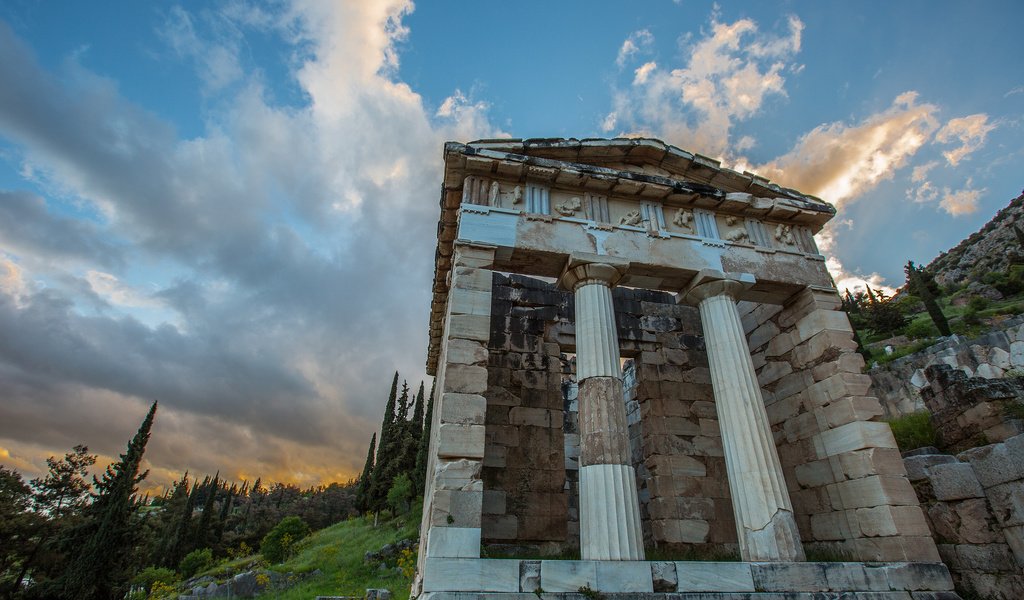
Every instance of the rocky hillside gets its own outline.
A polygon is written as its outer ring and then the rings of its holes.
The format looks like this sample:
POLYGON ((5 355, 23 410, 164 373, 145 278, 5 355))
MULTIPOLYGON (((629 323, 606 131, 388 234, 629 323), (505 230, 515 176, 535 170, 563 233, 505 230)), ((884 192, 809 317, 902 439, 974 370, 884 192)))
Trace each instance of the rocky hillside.
POLYGON ((1024 192, 1001 210, 980 230, 971 235, 951 250, 941 254, 927 266, 934 275, 936 280, 941 286, 961 285, 976 281, 990 271, 1005 272, 1010 264, 1011 258, 1023 251, 1013 227, 1014 223, 1024 232, 1024 192))

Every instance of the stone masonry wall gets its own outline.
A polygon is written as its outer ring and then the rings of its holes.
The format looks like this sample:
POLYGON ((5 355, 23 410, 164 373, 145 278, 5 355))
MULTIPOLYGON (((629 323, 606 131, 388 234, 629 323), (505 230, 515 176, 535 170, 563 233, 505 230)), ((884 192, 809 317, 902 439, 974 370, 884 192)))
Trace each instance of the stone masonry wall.
POLYGON ((840 300, 833 291, 807 288, 783 306, 740 303, 739 308, 754 362, 805 549, 835 552, 854 560, 890 560, 935 561, 939 557, 888 425, 878 420, 883 411, 877 398, 870 395, 870 377, 861 373, 864 361, 857 353, 848 319, 840 309, 840 300))
POLYGON ((569 495, 567 487, 562 384, 563 361, 560 345, 544 335, 554 335, 553 324, 568 322, 572 313, 572 296, 542 281, 518 275, 506 276, 494 272, 492 281, 491 330, 488 346, 488 374, 485 446, 483 467, 484 491, 482 536, 485 545, 529 545, 549 553, 560 552, 578 538, 578 527, 571 537, 568 528, 569 495))
MULTIPOLYGON (((485 447, 482 535, 485 546, 533 547, 547 553, 578 546, 578 472, 579 442, 574 362, 566 358, 575 350, 573 296, 541 280, 520 276, 494 274, 490 323, 485 447)), ((676 305, 674 295, 650 291, 619 288, 613 290, 620 351, 632 360, 634 382, 626 399, 646 545, 717 545, 726 553, 735 550, 736 536, 727 479, 698 312, 694 308, 676 305)))
POLYGON ((923 504, 929 527, 938 542, 938 549, 942 559, 950 569, 959 592, 966 597, 981 597, 996 600, 1018 600, 1024 587, 1024 435, 1018 435, 1003 442, 965 451, 956 456, 932 453, 916 453, 905 458, 908 474, 923 504))
POLYGON ((972 447, 1005 440, 1024 432, 1024 419, 1020 418, 1024 410, 1024 376, 999 379, 988 379, 981 377, 969 377, 963 370, 955 369, 944 362, 928 366, 923 372, 928 385, 921 389, 921 396, 930 415, 931 423, 936 432, 937 446, 946 452, 958 452, 972 447))
POLYGON ((966 339, 955 335, 921 351, 869 370, 873 386, 881 400, 887 419, 926 409, 920 391, 930 384, 925 375, 925 368, 935 364, 946 364, 970 377, 981 377, 987 379, 999 379, 1006 376, 1007 371, 1024 370, 1024 315, 1006 320, 985 335, 972 339, 966 339))

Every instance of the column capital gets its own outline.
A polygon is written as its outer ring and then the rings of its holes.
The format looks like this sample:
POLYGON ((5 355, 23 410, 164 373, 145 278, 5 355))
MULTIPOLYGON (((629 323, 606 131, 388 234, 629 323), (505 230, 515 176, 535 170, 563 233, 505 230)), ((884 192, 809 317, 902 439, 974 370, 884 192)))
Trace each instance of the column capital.
POLYGON ((754 285, 755 281, 753 275, 746 273, 727 273, 713 269, 701 269, 687 286, 682 289, 677 297, 677 303, 695 306, 707 298, 726 294, 735 300, 739 300, 742 293, 754 285))
POLYGON ((626 260, 611 256, 586 253, 572 253, 569 258, 558 281, 560 287, 573 291, 588 283, 599 283, 612 288, 624 275, 630 263, 626 260))

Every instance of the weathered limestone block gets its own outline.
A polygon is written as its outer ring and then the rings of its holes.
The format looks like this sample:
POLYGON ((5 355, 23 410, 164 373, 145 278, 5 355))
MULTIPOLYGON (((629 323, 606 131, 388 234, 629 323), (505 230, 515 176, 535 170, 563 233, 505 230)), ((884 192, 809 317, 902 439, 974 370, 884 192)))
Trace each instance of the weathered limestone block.
POLYGON ((515 540, 519 539, 519 531, 518 527, 519 519, 513 515, 488 515, 486 514, 481 516, 482 526, 482 537, 491 540, 515 540))
POLYGON ((482 482, 480 478, 482 463, 478 460, 465 459, 447 460, 441 459, 435 461, 434 476, 434 490, 441 490, 447 489, 454 490, 469 490, 482 489, 482 482))
POLYGON ((448 364, 476 365, 485 363, 488 359, 488 351, 484 344, 476 341, 465 339, 450 339, 447 344, 446 349, 446 360, 448 364))
POLYGON ((483 425, 487 408, 487 401, 483 396, 475 394, 449 393, 444 393, 439 408, 441 409, 440 422, 445 423, 474 424, 483 425))
POLYGON ((734 563, 687 561, 675 563, 677 583, 677 591, 681 593, 704 592, 752 592, 756 589, 752 573, 751 563, 734 563))
MULTIPOLYGON (((852 333, 838 332, 827 330, 815 335, 808 340, 792 347, 791 362, 795 368, 804 368, 805 366, 817 364, 826 353, 855 352, 858 346, 852 337, 852 333)), ((769 343, 769 354, 772 347, 769 343)))
POLYGON ((966 463, 953 462, 933 465, 927 469, 927 474, 936 498, 940 501, 959 500, 971 498, 983 498, 985 493, 981 486, 970 465, 966 463))
POLYGON ((653 586, 650 567, 646 562, 634 561, 598 561, 596 566, 597 582, 596 589, 610 593, 634 593, 653 592, 653 586))
POLYGON ((430 508, 430 522, 431 526, 481 528, 481 514, 483 491, 443 490, 435 490, 430 508))
POLYGON ((931 532, 920 506, 877 506, 879 507, 857 509, 856 514, 860 532, 867 537, 892 536, 900 535, 909 536, 930 536, 931 532))
POLYGON ((986 500, 979 498, 955 502, 930 502, 927 507, 928 517, 935 535, 940 539, 958 543, 980 544, 1001 542, 1003 537, 997 532, 994 516, 990 513, 986 500))
POLYGON ((917 506, 918 502, 915 492, 907 479, 903 477, 885 476, 871 476, 860 479, 845 481, 836 484, 843 504, 846 508, 863 508, 887 505, 894 505, 917 506))
POLYGON ((848 396, 865 396, 870 388, 871 380, 869 375, 857 373, 838 373, 828 378, 813 384, 808 387, 809 398, 814 405, 822 407, 848 396))
POLYGON ((444 376, 442 393, 453 392, 467 394, 481 394, 487 390, 487 368, 480 366, 471 366, 455 364, 447 365, 444 376))
POLYGON ((829 405, 822 410, 830 428, 835 428, 856 421, 867 421, 884 413, 878 398, 861 396, 843 398, 829 405))
POLYGON ((868 448, 897 448, 894 437, 888 424, 883 422, 870 422, 860 421, 851 423, 820 433, 816 438, 820 443, 823 456, 833 456, 868 448))
POLYGON ((928 469, 933 466, 945 464, 956 463, 957 459, 951 455, 941 454, 923 454, 905 457, 903 460, 907 472, 908 478, 911 482, 920 481, 928 478, 928 469))
POLYGON ((829 590, 828 578, 822 563, 784 563, 780 564, 764 563, 753 563, 751 567, 754 585, 758 591, 773 592, 821 592, 829 590))
POLYGON ((455 314, 449 316, 447 323, 447 329, 446 333, 449 338, 457 338, 487 342, 489 338, 490 317, 486 315, 463 315, 455 314))
POLYGON ((454 560, 447 558, 442 560, 427 557, 423 565, 423 592, 467 591, 484 592, 518 592, 520 587, 520 561, 495 559, 485 560, 474 559, 454 560))
POLYGON ((445 526, 433 526, 427 532, 426 557, 472 558, 479 557, 480 547, 481 531, 479 527, 473 528, 445 526))
POLYGON ((541 587, 546 592, 576 592, 582 587, 588 587, 592 589, 597 589, 598 582, 597 575, 597 561, 574 561, 568 560, 548 561, 541 561, 541 587))
POLYGON ((525 560, 520 563, 520 592, 533 592, 538 594, 543 589, 541 586, 541 568, 540 561, 525 560))
POLYGON ((922 590, 933 591, 944 591, 953 590, 953 582, 948 570, 942 563, 910 563, 890 565, 875 567, 884 571, 891 590, 918 591, 922 590))
POLYGON ((1013 480, 1024 479, 1024 434, 1006 440, 1005 442, 971 449, 959 454, 958 458, 971 464, 982 486, 986 488, 1013 480))
MULTIPOLYGON (((490 290, 480 290, 460 289, 460 287, 456 287, 452 289, 449 298, 449 310, 452 315, 483 315, 489 317, 491 309, 491 294, 490 290)), ((485 271, 480 271, 488 274, 489 280, 489 273, 485 271)))
POLYGON ((852 333, 852 328, 845 312, 830 310, 816 310, 799 320, 795 327, 798 343, 802 342, 823 331, 831 331, 841 333, 852 333))
POLYGON ((485 446, 485 427, 481 425, 471 425, 448 423, 441 423, 437 430, 437 456, 445 458, 472 458, 483 459, 485 446))
POLYGON ((993 486, 985 490, 988 499, 993 511, 1002 527, 1024 525, 1024 481, 1013 481, 993 486))
POLYGON ((677 588, 677 576, 675 563, 671 562, 656 561, 651 563, 651 575, 653 586, 653 591, 662 593, 667 592, 675 592, 677 588))

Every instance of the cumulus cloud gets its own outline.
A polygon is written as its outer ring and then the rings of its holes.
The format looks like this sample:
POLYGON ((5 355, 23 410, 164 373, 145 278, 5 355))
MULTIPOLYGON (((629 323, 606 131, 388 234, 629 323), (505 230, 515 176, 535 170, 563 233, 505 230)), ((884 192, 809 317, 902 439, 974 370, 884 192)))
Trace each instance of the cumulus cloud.
MULTIPOLYGON (((785 96, 783 72, 796 66, 789 61, 800 50, 803 22, 795 16, 788 18, 788 31, 780 36, 759 32, 755 21, 742 19, 732 23, 721 23, 713 16, 710 32, 689 47, 685 64, 678 68, 665 68, 651 61, 635 71, 632 83, 625 89, 616 90, 613 95, 613 110, 604 120, 603 127, 607 132, 617 127, 625 134, 644 134, 653 132, 669 142, 707 154, 723 156, 731 151, 728 141, 733 125, 758 113, 767 99, 773 96, 785 96)), ((622 46, 625 50, 631 38, 622 46)))
POLYGON ((221 94, 216 109, 204 113, 205 132, 181 139, 171 124, 118 94, 117 83, 70 60, 58 73, 45 69, 11 30, 0 23, 0 80, 19 83, 0 90, 0 136, 16 147, 23 171, 46 189, 60 190, 57 204, 68 198, 96 218, 73 218, 26 192, 0 189, 0 375, 0 441, 11 451, 44 441, 55 455, 80 442, 105 455, 116 456, 154 398, 162 403, 148 457, 167 479, 187 468, 213 471, 227 461, 237 474, 307 483, 351 477, 362 464, 369 433, 377 426, 392 373, 397 369, 415 385, 423 374, 442 141, 501 135, 487 120, 487 105, 457 91, 440 107, 432 107, 395 75, 399 57, 396 44, 407 34, 401 19, 413 8, 407 1, 328 3, 298 1, 259 10, 234 4, 214 16, 172 10, 162 32, 174 55, 191 62, 208 90, 221 94), (253 33, 276 36, 291 47, 293 83, 302 90, 305 105, 278 105, 240 49, 253 33), (170 315, 160 323, 138 319, 132 308, 159 306, 170 315), (32 261, 33 277, 48 282, 42 287, 26 283, 24 261, 32 261), (108 304, 99 314, 85 309, 89 302, 108 304))
POLYGON ((877 185, 881 181, 891 178, 896 170, 906 165, 908 161, 929 139, 938 126, 936 118, 937 106, 926 103, 918 103, 916 93, 908 92, 898 96, 887 110, 870 116, 858 124, 834 123, 820 125, 802 137, 790 152, 755 169, 758 173, 786 185, 817 196, 837 205, 854 198, 877 185))
POLYGON ((942 153, 951 166, 956 166, 961 161, 983 146, 988 134, 996 128, 995 124, 989 122, 986 114, 980 113, 964 117, 951 119, 935 135, 935 142, 943 144, 959 142, 961 146, 942 153))
POLYGON ((643 50, 650 48, 654 41, 654 37, 649 30, 644 29, 633 32, 623 43, 619 50, 616 60, 617 65, 621 67, 634 55, 643 50))
MULTIPOLYGON (((986 190, 973 190, 968 187, 960 190, 952 190, 949 188, 943 188, 942 198, 939 202, 940 207, 952 216, 959 216, 974 213, 978 208, 978 203, 980 196, 986 190)), ((966 185, 970 186, 973 183, 969 179, 966 185)))

